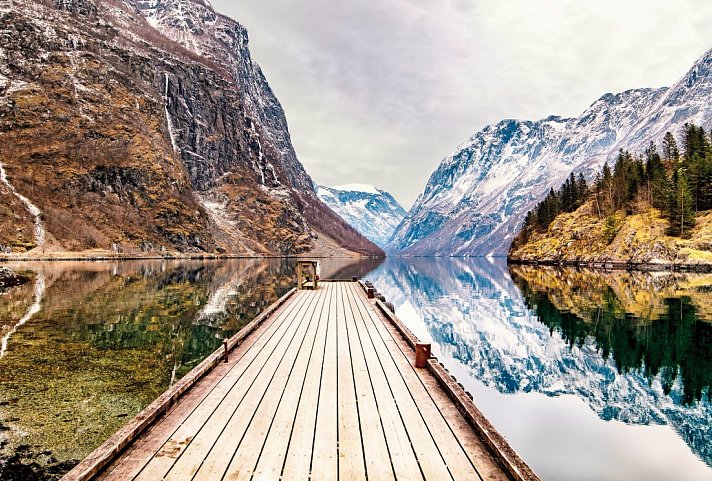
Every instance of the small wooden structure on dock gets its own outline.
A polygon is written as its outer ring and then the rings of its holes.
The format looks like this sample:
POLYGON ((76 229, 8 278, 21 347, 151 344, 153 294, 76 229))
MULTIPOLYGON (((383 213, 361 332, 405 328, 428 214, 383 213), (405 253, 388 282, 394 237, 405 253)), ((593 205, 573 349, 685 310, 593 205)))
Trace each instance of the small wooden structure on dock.
POLYGON ((299 260, 296 267, 297 273, 297 290, 311 289, 314 290, 318 288, 318 284, 320 273, 320 264, 318 260, 299 260))
POLYGON ((369 299, 362 282, 323 282, 319 290, 292 290, 227 343, 232 352, 227 363, 221 348, 64 477, 64 481, 105 480, 346 480, 503 480, 534 481, 538 478, 484 419, 462 388, 433 357, 426 360, 426 369, 414 367, 416 339, 378 299, 369 299))

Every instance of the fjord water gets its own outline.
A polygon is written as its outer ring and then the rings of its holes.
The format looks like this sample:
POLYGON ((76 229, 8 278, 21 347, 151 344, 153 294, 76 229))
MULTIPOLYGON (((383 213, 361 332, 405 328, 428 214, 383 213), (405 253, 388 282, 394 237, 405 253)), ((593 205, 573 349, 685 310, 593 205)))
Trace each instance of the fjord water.
POLYGON ((287 291, 292 285, 294 262, 280 260, 238 260, 205 262, 189 261, 18 263, 9 267, 32 278, 33 282, 0 293, 0 335, 2 342, 0 353, 0 480, 56 479, 92 451, 181 377, 221 345, 223 339, 234 333, 287 291))
POLYGON ((474 397, 475 403, 543 480, 712 480, 712 405, 710 401, 712 378, 712 275, 693 274, 606 272, 541 267, 507 266, 503 259, 389 259, 367 277, 395 306, 398 315, 420 339, 432 341, 434 353, 474 397))
MULTIPOLYGON (((421 339, 433 340, 435 353, 473 395, 478 406, 544 480, 712 479, 712 408, 709 401, 712 362, 712 275, 611 273, 530 267, 509 267, 499 259, 420 259, 375 261, 323 261, 323 277, 348 278, 354 275, 369 279, 395 304, 397 313, 421 339)), ((293 260, 228 260, 222 261, 170 261, 51 263, 18 263, 9 267, 30 276, 33 282, 0 293, 0 479, 55 479, 102 442, 246 323, 293 285, 293 260)))

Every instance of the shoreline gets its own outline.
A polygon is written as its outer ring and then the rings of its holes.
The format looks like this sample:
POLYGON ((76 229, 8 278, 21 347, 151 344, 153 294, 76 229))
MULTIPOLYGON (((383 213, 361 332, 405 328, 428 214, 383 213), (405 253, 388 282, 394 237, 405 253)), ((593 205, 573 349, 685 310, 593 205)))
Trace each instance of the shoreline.
POLYGON ((253 255, 221 254, 176 254, 146 255, 130 254, 124 255, 110 254, 86 255, 68 252, 55 255, 49 255, 33 256, 0 254, 0 263, 25 262, 97 262, 120 261, 172 260, 218 260, 241 259, 302 259, 306 258, 325 259, 355 259, 353 260, 384 258, 386 257, 358 256, 340 256, 306 255, 302 254, 296 255, 263 255, 259 256, 253 255))
POLYGON ((536 265, 560 267, 571 267, 604 270, 620 270, 650 272, 676 272, 699 273, 712 273, 712 264, 688 263, 642 263, 618 261, 607 260, 603 261, 559 260, 546 259, 542 260, 522 259, 513 259, 507 256, 507 264, 520 265, 536 265))

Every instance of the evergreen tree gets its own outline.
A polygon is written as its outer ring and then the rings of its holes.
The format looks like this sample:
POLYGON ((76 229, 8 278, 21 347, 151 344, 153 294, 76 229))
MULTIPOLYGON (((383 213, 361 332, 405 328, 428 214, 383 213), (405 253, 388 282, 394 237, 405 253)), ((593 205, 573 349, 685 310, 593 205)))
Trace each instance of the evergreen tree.
POLYGON ((579 197, 578 206, 582 205, 586 200, 589 194, 588 187, 587 183, 583 174, 584 173, 579 173, 577 184, 577 190, 579 197))
POLYGON ((594 211, 599 218, 605 218, 608 235, 615 231, 615 213, 623 209, 627 213, 632 213, 640 200, 661 211, 670 221, 669 235, 687 236, 695 223, 696 211, 712 209, 712 141, 704 129, 693 124, 686 124, 684 132, 684 152, 681 156, 674 135, 667 131, 663 140, 661 157, 654 142, 649 144, 642 157, 620 150, 612 169, 607 162, 597 174, 591 190, 581 172, 576 176, 572 172, 558 190, 550 189, 548 194, 525 218, 525 236, 535 230, 544 231, 561 212, 573 212, 583 205, 591 193, 594 211))
POLYGON ((680 156, 679 150, 677 146, 677 143, 672 133, 668 131, 665 135, 663 141, 663 156, 668 166, 672 167, 674 163, 678 161, 680 156))
POLYGON ((684 127, 684 157, 686 161, 690 162, 694 156, 697 156, 703 158, 709 149, 710 145, 706 136, 704 129, 693 124, 688 124, 686 123, 684 127))
POLYGON ((645 153, 646 157, 645 171, 646 173, 646 183, 648 202, 655 208, 662 210, 666 209, 668 194, 668 181, 665 166, 660 155, 657 151, 655 143, 651 142, 645 153))
POLYGON ((697 189, 699 197, 697 206, 699 210, 707 210, 712 209, 712 151, 708 151, 702 160, 699 168, 697 189))
POLYGON ((668 209, 668 215, 670 223, 667 233, 670 235, 684 237, 689 236, 689 231, 695 224, 695 212, 693 208, 693 201, 688 184, 684 169, 680 167, 673 175, 671 182, 671 187, 669 192, 668 209))
POLYGON ((705 210, 707 208, 707 201, 705 193, 707 189, 707 183, 709 180, 706 175, 706 164, 707 158, 710 153, 710 143, 703 128, 692 124, 685 124, 684 146, 685 150, 684 157, 688 180, 693 199, 695 210, 705 210))

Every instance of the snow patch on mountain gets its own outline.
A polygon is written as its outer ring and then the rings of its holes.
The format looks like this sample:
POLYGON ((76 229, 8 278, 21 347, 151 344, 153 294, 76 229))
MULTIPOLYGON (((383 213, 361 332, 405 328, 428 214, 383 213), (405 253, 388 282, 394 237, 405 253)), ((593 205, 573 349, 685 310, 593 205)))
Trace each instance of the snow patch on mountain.
POLYGON ((342 191, 355 192, 359 192, 380 195, 381 191, 373 186, 368 184, 361 184, 354 183, 350 184, 346 184, 332 187, 332 189, 342 191))
POLYGON ((336 187, 317 186, 317 194, 321 201, 335 212, 360 233, 380 246, 385 246, 394 231, 406 214, 405 210, 400 205, 390 194, 373 186, 365 184, 348 184, 336 187))

